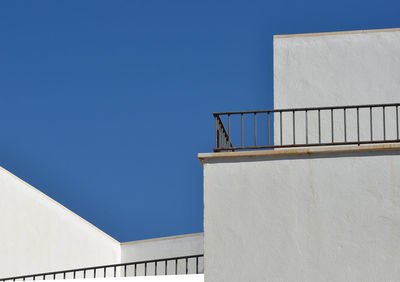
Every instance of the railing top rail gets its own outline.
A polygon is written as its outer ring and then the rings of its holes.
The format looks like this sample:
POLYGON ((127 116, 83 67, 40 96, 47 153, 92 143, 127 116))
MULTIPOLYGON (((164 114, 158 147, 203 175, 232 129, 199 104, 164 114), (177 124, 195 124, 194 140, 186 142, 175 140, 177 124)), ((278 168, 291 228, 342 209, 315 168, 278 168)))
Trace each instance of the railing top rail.
POLYGON ((246 111, 242 111, 220 112, 215 112, 213 113, 214 117, 216 116, 223 115, 248 114, 261 113, 282 112, 304 111, 326 110, 345 109, 365 108, 376 107, 391 107, 400 106, 400 103, 388 103, 386 104, 372 104, 354 105, 340 106, 320 107, 316 107, 294 108, 274 109, 268 110, 264 110, 246 111))
POLYGON ((204 256, 204 254, 199 254, 195 255, 183 256, 163 258, 150 260, 146 260, 115 264, 101 265, 95 266, 64 270, 49 272, 38 273, 12 277, 2 278, 0 278, 0 281, 5 281, 14 280, 32 277, 36 277, 60 274, 78 272, 88 270, 100 269, 117 267, 124 266, 144 264, 146 263, 148 264, 150 263, 161 262, 186 259, 195 258, 199 258, 204 256))

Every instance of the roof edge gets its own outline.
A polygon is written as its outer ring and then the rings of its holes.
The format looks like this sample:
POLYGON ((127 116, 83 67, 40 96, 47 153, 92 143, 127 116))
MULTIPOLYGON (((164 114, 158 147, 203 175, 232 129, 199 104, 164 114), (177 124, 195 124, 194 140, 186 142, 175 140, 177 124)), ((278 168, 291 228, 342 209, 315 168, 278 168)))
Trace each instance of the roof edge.
POLYGON ((393 32, 400 31, 400 28, 387 28, 385 29, 375 29, 359 30, 339 31, 329 32, 309 33, 289 34, 274 35, 273 38, 283 38, 302 37, 323 36, 334 35, 355 34, 371 33, 382 32, 393 32))
POLYGON ((120 244, 120 242, 94 225, 77 214, 52 198, 39 190, 9 171, 3 167, 0 166, 1 171, 2 170, 15 179, 20 182, 27 186, 29 188, 40 194, 43 198, 44 197, 74 216, 81 220, 82 222, 86 224, 94 230, 104 235, 113 241, 118 244, 120 244))
POLYGON ((121 245, 136 244, 150 242, 167 240, 184 238, 191 237, 199 236, 204 234, 204 232, 200 232, 198 233, 194 233, 178 235, 169 236, 163 237, 155 238, 140 240, 124 242, 120 243, 121 245))

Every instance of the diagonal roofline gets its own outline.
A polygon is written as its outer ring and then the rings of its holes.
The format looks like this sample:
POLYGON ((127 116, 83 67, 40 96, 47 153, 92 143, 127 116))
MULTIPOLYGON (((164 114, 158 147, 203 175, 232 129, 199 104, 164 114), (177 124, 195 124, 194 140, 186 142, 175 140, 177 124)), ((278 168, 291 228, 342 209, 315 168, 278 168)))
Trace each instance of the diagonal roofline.
POLYGON ((49 200, 66 211, 79 219, 85 224, 92 228, 94 230, 104 235, 110 239, 117 244, 121 244, 120 242, 111 236, 94 225, 80 216, 63 205, 44 193, 39 190, 9 171, 3 167, 0 166, 0 169, 18 181, 24 184, 26 187, 31 189, 37 193, 41 196, 49 200))
POLYGON ((356 34, 372 33, 383 32, 395 32, 400 31, 400 28, 386 28, 384 29, 378 29, 358 30, 338 31, 333 32, 329 32, 309 33, 289 34, 274 35, 273 38, 283 38, 302 37, 325 36, 330 35, 335 35, 356 34))
POLYGON ((175 235, 163 237, 159 237, 147 239, 130 241, 125 242, 121 242, 121 245, 134 244, 138 244, 142 243, 158 241, 185 238, 191 237, 200 236, 204 234, 204 232, 201 232, 197 233, 191 233, 187 234, 175 235))

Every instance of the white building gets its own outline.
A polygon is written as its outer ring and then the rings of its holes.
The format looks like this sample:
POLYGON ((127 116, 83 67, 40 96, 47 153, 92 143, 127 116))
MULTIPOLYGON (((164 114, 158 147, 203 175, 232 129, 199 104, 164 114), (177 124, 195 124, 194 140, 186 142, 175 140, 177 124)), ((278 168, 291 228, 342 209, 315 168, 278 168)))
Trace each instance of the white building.
MULTIPOLYGON (((69 270, 124 263, 146 261, 146 275, 155 275, 155 260, 160 260, 157 264, 157 272, 165 275, 165 262, 167 262, 167 274, 186 274, 186 258, 180 258, 176 265, 176 259, 164 260, 179 257, 189 257, 187 263, 188 273, 203 273, 203 258, 197 256, 203 254, 203 233, 121 243, 111 237, 36 189, 4 169, 0 167, 0 207, 2 211, 0 215, 0 236, 1 240, 0 249, 0 278, 4 278, 69 270), (199 261, 196 270, 196 257, 199 261)), ((66 278, 89 278, 94 276, 94 269, 77 271, 65 273, 66 278)), ((107 267, 106 272, 106 277, 125 276, 125 264, 117 267, 107 267)), ((136 264, 136 275, 144 275, 145 263, 136 264)), ((133 276, 135 265, 127 265, 126 276, 133 276)), ((104 277, 104 267, 96 269, 96 277, 104 277)), ((55 277, 59 279, 64 278, 64 273, 58 273, 55 277)), ((54 279, 54 274, 45 275, 45 279, 54 279)), ((43 275, 38 275, 35 280, 43 279, 43 275)), ((27 277, 26 280, 33 280, 33 277, 27 277)))
MULTIPOLYGON (((205 282, 241 281, 400 281, 400 147, 399 143, 400 61, 400 29, 274 36, 274 110, 249 112, 216 113, 216 152, 198 154, 204 169, 204 267, 203 262, 203 233, 126 243, 120 243, 5 170, 0 170, 1 214, 0 277, 24 276, 14 280, 33 280, 31 274, 50 273, 46 275, 35 275, 35 279, 89 278, 94 276, 93 267, 100 266, 96 270, 96 277, 106 277, 165 274, 205 273, 205 282), (65 272, 66 269, 84 269, 65 272)), ((188 276, 186 281, 203 280, 203 275, 188 276)))
POLYGON ((400 96, 400 29, 379 30, 274 36, 274 111, 245 112, 215 114, 217 135, 216 153, 198 154, 204 168, 204 220, 205 282, 232 281, 400 281, 400 154, 399 135, 399 108, 400 96), (265 150, 251 151, 240 151, 240 149, 257 148, 265 150), (346 106, 371 104, 360 108, 346 106), (272 127, 275 134, 269 138, 272 127), (235 153, 229 150, 237 147, 235 153))

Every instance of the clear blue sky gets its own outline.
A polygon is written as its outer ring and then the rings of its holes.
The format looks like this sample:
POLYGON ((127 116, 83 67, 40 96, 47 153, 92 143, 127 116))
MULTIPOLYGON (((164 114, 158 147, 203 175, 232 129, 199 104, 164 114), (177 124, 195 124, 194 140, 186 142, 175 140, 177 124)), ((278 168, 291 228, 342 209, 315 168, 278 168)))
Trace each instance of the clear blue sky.
POLYGON ((272 35, 276 34, 400 27, 400 1, 284 1, 187 1, 143 1, 5 1, 0 1, 0 164, 120 241, 126 241, 202 231, 202 168, 196 156, 197 152, 210 152, 214 145, 212 112, 273 108, 272 35))

